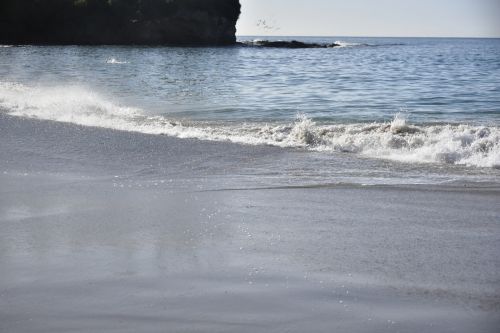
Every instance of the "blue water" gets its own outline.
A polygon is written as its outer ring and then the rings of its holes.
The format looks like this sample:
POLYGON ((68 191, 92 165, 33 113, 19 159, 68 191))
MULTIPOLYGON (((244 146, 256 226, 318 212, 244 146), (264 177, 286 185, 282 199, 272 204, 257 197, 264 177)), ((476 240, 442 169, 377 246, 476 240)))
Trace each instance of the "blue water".
MULTIPOLYGON (((297 37, 300 41, 320 43, 340 43, 342 47, 313 49, 284 49, 243 46, 208 48, 105 46, 40 46, 0 47, 0 110, 13 115, 30 117, 153 134, 166 134, 180 137, 305 149, 329 153, 351 153, 374 159, 382 159, 412 164, 431 163, 498 169, 500 161, 500 39, 489 39, 297 37)), ((243 42, 260 38, 253 36, 238 38, 243 42)))
MULTIPOLYGON (((326 49, 263 49, 239 47, 216 48, 122 47, 38 47, 4 48, 0 50, 0 76, 3 81, 21 82, 25 84, 59 84, 82 85, 104 94, 125 104, 143 108, 149 113, 164 114, 201 119, 250 120, 286 120, 301 112, 315 119, 341 122, 389 120, 398 111, 405 110, 414 122, 465 122, 498 124, 500 120, 500 39, 362 38, 303 38, 299 40, 318 42, 341 41, 354 44, 349 47, 326 49), (110 58, 123 63, 107 64, 110 58)), ((239 37, 240 41, 259 37, 239 37)))
POLYGON ((317 42, 344 41, 344 48, 299 50, 246 47, 202 48, 141 47, 0 47, 0 332, 141 332, 283 332, 498 332, 500 303, 500 92, 500 40, 462 39, 365 39, 341 37, 329 39, 300 38, 317 42))

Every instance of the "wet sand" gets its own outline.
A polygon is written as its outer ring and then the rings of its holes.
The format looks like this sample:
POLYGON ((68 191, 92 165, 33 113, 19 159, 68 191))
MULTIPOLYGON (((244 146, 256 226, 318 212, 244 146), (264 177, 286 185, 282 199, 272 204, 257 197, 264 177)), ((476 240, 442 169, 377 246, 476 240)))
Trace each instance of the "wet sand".
POLYGON ((398 186, 363 186, 352 184, 308 185, 305 181, 273 182, 261 174, 276 168, 275 161, 292 161, 302 153, 269 147, 251 147, 147 135, 1 116, 0 125, 0 332, 307 332, 495 332, 500 325, 500 222, 499 188, 485 184, 398 186))

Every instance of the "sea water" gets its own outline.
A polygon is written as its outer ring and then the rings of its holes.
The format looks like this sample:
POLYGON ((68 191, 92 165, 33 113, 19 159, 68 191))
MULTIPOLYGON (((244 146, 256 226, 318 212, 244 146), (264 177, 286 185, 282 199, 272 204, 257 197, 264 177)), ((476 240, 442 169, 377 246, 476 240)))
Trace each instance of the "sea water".
MULTIPOLYGON (((262 48, 243 45, 211 48, 115 46, 5 46, 0 49, 0 109, 4 114, 120 130, 214 141, 227 141, 245 145, 269 145, 292 151, 306 152, 295 164, 294 170, 307 170, 307 176, 327 182, 388 183, 495 182, 499 180, 500 154, 500 39, 384 38, 349 38, 277 37, 268 39, 295 39, 306 42, 340 44, 333 48, 301 49, 262 48)), ((286 175, 286 170, 274 164, 270 169, 286 175)), ((238 37, 242 43, 264 37, 238 37)))

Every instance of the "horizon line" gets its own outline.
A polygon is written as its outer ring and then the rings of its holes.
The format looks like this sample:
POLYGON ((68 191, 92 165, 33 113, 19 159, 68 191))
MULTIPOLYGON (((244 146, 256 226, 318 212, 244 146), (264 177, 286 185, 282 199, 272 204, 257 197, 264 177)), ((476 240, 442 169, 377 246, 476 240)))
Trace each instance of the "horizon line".
POLYGON ((454 38, 459 39, 500 39, 500 36, 386 36, 378 35, 380 36, 372 35, 299 35, 271 35, 261 34, 263 35, 255 34, 236 34, 237 37, 326 37, 331 38, 336 37, 359 38, 437 38, 446 38, 450 39, 454 38))

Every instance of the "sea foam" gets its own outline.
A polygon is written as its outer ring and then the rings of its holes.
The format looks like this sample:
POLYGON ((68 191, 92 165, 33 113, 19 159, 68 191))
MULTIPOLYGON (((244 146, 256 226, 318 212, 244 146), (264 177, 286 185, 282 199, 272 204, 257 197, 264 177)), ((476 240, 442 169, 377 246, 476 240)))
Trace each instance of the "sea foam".
POLYGON ((323 152, 340 152, 358 154, 366 157, 399 161, 409 163, 437 163, 496 168, 500 167, 500 128, 496 126, 477 126, 465 124, 440 124, 412 125, 402 113, 396 115, 391 122, 375 123, 330 124, 318 123, 304 115, 300 115, 294 120, 287 123, 233 123, 182 121, 161 116, 149 116, 141 109, 119 105, 90 90, 79 87, 30 87, 20 84, 8 82, 0 82, 0 110, 11 115, 34 118, 128 131, 214 141, 224 141, 252 145, 270 145, 289 148, 299 148, 323 152))
POLYGON ((120 61, 115 58, 110 58, 106 60, 106 63, 109 64, 126 64, 129 62, 124 61, 120 61))
POLYGON ((350 47, 363 46, 364 44, 359 43, 349 42, 338 40, 337 41, 333 42, 339 46, 337 47, 350 47))

